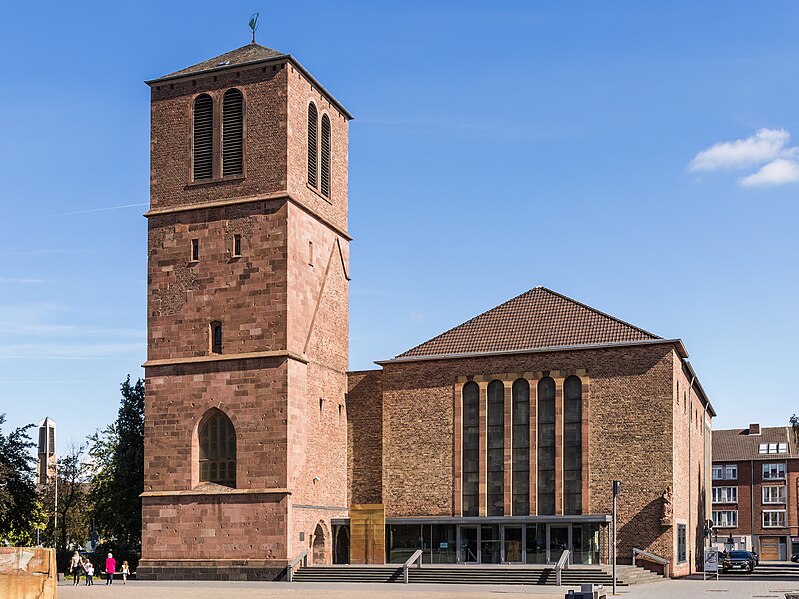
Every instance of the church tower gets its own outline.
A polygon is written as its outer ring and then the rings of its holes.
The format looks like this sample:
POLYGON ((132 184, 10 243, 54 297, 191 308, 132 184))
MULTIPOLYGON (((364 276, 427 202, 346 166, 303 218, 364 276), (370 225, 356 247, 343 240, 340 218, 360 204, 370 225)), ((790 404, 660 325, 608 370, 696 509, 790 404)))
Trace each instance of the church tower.
POLYGON ((142 559, 137 573, 143 578, 275 579, 281 577, 289 561, 305 549, 314 563, 331 563, 332 520, 347 517, 347 432, 345 399, 348 358, 348 121, 353 117, 295 58, 254 43, 146 83, 151 87, 151 197, 148 218, 148 354, 146 363, 145 488, 143 495, 142 559))

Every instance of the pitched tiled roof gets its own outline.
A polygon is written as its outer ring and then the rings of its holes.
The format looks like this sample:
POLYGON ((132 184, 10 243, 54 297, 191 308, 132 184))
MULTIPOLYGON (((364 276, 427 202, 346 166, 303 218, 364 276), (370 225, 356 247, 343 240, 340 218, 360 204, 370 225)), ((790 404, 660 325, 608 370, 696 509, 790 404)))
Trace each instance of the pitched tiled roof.
POLYGON ((760 427, 761 434, 749 434, 749 429, 736 429, 716 430, 712 431, 712 461, 773 460, 788 457, 799 457, 799 446, 790 427, 783 426, 781 427, 760 427), (780 443, 787 443, 789 452, 781 454, 768 453, 762 454, 758 451, 761 444, 777 444, 780 443))
POLYGON ((517 351, 531 349, 659 340, 660 337, 543 287, 536 287, 436 337, 401 354, 397 358, 517 351))
POLYGON ((255 43, 252 43, 218 56, 164 76, 158 79, 166 79, 184 76, 217 69, 229 68, 233 66, 257 62, 287 56, 282 53, 255 43))

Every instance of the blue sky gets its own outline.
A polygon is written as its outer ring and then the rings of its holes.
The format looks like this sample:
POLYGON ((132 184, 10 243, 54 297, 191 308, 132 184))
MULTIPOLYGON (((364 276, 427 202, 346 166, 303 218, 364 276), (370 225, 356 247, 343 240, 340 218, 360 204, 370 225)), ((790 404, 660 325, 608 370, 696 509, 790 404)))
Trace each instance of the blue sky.
POLYGON ((546 3, 518 2, 335 2, 272 3, 199 1, 191 2, 16 3, 5 7, 0 26, 0 50, 5 58, 0 87, 0 163, 4 232, 0 241, 0 410, 8 413, 8 428, 50 416, 60 424, 60 443, 77 442, 116 417, 119 384, 129 372, 135 379, 145 358, 146 206, 148 199, 149 94, 143 82, 248 43, 249 14, 262 11, 258 42, 296 56, 356 117, 350 128, 351 369, 367 368, 536 285, 545 285, 665 337, 681 337, 719 414, 715 428, 783 424, 798 407, 791 380, 797 367, 797 219, 799 112, 799 6, 792 2, 546 3))

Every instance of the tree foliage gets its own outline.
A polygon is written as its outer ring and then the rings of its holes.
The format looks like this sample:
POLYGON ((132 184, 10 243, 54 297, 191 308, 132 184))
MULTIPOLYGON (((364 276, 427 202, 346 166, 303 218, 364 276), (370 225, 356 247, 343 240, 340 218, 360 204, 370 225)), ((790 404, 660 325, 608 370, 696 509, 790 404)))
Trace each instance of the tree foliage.
MULTIPOLYGON (((58 537, 57 548, 63 551, 84 546, 89 537, 92 507, 89 500, 89 470, 85 460, 85 446, 77 446, 73 444, 68 447, 66 452, 57 462, 58 496, 58 537)), ((55 485, 52 481, 44 490, 44 503, 46 511, 50 516, 45 534, 47 540, 53 539, 53 520, 52 515, 54 508, 55 485)))
POLYGON ((30 450, 35 446, 27 432, 34 424, 17 428, 5 436, 2 432, 2 426, 6 418, 5 414, 0 414, 0 541, 6 541, 12 544, 30 544, 34 541, 35 529, 41 525, 42 516, 40 500, 35 483, 35 461, 30 450))
POLYGON ((116 421, 104 429, 89 437, 90 446, 89 453, 93 461, 94 472, 90 485, 89 497, 94 506, 94 513, 98 530, 104 539, 113 539, 120 544, 139 551, 141 543, 141 495, 144 485, 144 382, 140 379, 131 385, 129 374, 121 386, 122 398, 116 421))

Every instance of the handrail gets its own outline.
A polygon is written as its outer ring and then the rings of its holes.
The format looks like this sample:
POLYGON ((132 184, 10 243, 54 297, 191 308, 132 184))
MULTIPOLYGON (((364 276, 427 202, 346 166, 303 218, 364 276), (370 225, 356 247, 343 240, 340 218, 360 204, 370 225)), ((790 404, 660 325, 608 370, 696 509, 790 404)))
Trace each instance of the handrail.
POLYGON ((422 557, 423 553, 422 550, 418 549, 406 560, 402 567, 403 569, 403 579, 405 584, 409 584, 409 575, 408 571, 409 567, 413 562, 417 562, 417 567, 420 569, 422 565, 422 557))
POLYGON ((305 550, 300 553, 288 564, 287 569, 287 582, 293 582, 293 574, 294 568, 301 560, 303 567, 307 567, 308 550, 305 550))
POLYGON ((556 582, 557 586, 561 586, 562 578, 562 569, 568 569, 568 564, 570 553, 568 549, 562 551, 562 553, 555 566, 556 582))
POLYGON ((636 567, 636 559, 639 557, 659 564, 664 565, 664 574, 665 578, 669 578, 669 560, 667 559, 647 551, 634 547, 632 550, 632 565, 636 567))

